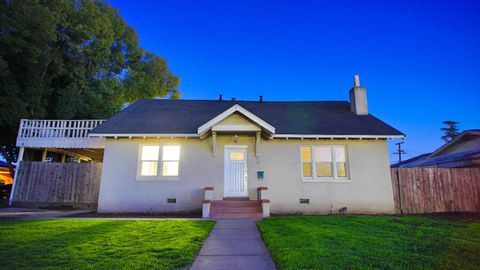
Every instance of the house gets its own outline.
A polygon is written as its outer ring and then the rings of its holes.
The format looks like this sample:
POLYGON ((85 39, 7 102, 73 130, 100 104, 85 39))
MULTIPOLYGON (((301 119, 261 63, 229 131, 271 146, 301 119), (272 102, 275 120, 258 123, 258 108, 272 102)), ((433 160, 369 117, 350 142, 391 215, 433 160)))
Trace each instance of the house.
POLYGON ((402 133, 370 114, 368 110, 366 90, 355 76, 353 88, 349 91, 350 101, 325 101, 283 102, 265 101, 261 98, 257 101, 217 100, 140 100, 106 121, 98 120, 86 128, 78 128, 82 134, 72 133, 76 128, 63 127, 61 123, 40 125, 34 120, 23 120, 17 144, 22 151, 28 148, 43 149, 42 161, 52 151, 64 155, 71 154, 92 162, 103 162, 97 210, 102 213, 137 212, 189 212, 203 210, 203 217, 257 217, 275 214, 316 213, 394 213, 394 204, 389 164, 388 139, 405 137, 402 133))
MULTIPOLYGON (((0 185, 11 185, 13 181, 13 179, 11 175, 10 169, 8 165, 5 161, 1 161, 0 159, 0 185)), ((15 166, 13 166, 13 169, 15 169, 15 166)))
POLYGON ((91 131, 89 136, 105 138, 105 149, 98 207, 98 212, 187 212, 197 210, 204 203, 204 212, 225 208, 230 200, 258 200, 269 205, 271 213, 336 213, 345 207, 349 213, 392 213, 394 209, 388 154, 387 139, 404 137, 402 133, 368 113, 366 90, 356 78, 354 87, 350 91, 350 101, 286 102, 220 100, 141 100, 135 103, 91 131))
POLYGON ((416 167, 439 168, 471 168, 475 167, 480 168, 480 129, 475 129, 473 130, 466 130, 459 134, 451 141, 443 145, 432 153, 423 154, 393 165, 392 168, 409 168, 416 167))

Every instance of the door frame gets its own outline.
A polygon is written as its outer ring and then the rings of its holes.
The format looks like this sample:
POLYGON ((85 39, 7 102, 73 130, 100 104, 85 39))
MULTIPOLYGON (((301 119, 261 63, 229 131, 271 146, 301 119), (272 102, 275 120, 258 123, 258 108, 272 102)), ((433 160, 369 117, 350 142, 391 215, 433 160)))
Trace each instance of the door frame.
POLYGON ((224 197, 244 197, 248 196, 248 162, 247 158, 248 154, 248 145, 225 145, 224 150, 224 197), (228 194, 227 189, 227 164, 229 160, 228 150, 232 150, 230 149, 244 149, 245 153, 244 160, 245 167, 244 171, 245 175, 245 194, 235 195, 228 194))

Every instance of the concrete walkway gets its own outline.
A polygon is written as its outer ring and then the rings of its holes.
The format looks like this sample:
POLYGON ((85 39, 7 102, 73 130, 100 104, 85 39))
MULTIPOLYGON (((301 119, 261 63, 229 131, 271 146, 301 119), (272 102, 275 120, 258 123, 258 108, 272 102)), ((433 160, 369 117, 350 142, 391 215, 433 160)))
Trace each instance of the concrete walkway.
POLYGON ((190 270, 209 269, 255 269, 259 270, 268 269, 276 269, 275 265, 262 240, 259 232, 255 223, 256 219, 219 219, 216 224, 210 235, 205 242, 193 264, 190 270))

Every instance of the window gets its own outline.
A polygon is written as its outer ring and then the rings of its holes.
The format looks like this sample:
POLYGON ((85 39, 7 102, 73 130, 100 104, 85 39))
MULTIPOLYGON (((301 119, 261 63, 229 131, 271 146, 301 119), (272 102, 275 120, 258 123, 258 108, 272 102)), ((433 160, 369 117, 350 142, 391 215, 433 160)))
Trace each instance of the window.
POLYGON ((230 160, 235 161, 240 161, 244 160, 244 153, 242 152, 230 152, 230 160))
POLYGON ((144 145, 139 149, 141 149, 139 165, 140 166, 139 175, 142 177, 156 177, 159 175, 159 171, 161 168, 161 176, 172 177, 178 176, 179 172, 180 146, 176 146, 172 145, 162 147, 158 145, 144 145), (159 167, 159 162, 161 163, 159 167))
POLYGON ((142 146, 141 155, 141 176, 157 176, 157 172, 159 153, 159 146, 142 146))
POLYGON ((312 162, 311 153, 311 147, 301 147, 302 164, 302 168, 303 176, 306 177, 312 177, 312 167, 311 160, 312 162))
POLYGON ((315 154, 315 158, 316 176, 319 177, 331 177, 333 176, 332 161, 332 154, 331 147, 329 146, 323 146, 319 147, 314 147, 315 154))
POLYGON ((317 178, 338 178, 347 177, 347 168, 346 147, 341 145, 320 145, 318 146, 302 146, 301 149, 302 177, 314 179, 317 178))
POLYGON ((338 177, 346 177, 346 160, 345 147, 341 147, 335 146, 332 148, 334 149, 334 153, 336 165, 336 173, 338 177))
POLYGON ((178 176, 179 168, 180 150, 180 146, 163 146, 162 165, 162 176, 178 176))

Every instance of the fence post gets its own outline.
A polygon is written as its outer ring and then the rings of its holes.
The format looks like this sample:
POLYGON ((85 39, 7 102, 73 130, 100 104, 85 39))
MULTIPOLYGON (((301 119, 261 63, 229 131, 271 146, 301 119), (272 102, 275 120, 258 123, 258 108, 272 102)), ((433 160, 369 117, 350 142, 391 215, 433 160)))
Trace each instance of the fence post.
POLYGON ((401 195, 401 191, 400 187, 401 187, 400 181, 400 176, 399 169, 401 168, 396 168, 397 187, 398 192, 398 196, 399 208, 400 214, 403 214, 402 203, 401 195))
MULTIPOLYGON (((13 202, 14 197, 15 187, 17 183, 18 172, 20 169, 20 164, 23 158, 25 147, 21 146, 19 152, 17 159, 16 165, 13 182, 12 185, 10 192, 9 202, 9 206, 11 206, 13 202)), ((23 119, 22 122, 23 124, 23 119)))

